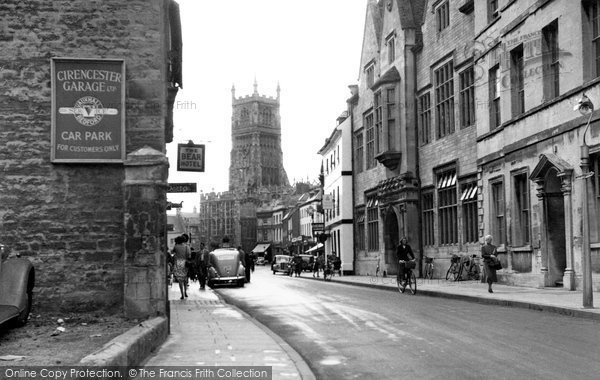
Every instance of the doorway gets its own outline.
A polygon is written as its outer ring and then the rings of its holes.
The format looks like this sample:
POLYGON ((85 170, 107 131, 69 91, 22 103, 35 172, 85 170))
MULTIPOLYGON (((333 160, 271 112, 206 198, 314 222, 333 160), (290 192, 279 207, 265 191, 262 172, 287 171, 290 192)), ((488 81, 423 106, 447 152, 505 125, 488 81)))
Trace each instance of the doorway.
POLYGON ((396 249, 399 243, 399 225, 397 215, 393 208, 390 207, 387 211, 384 219, 385 231, 384 237, 385 251, 385 261, 388 275, 394 275, 398 273, 398 262, 396 254, 396 249))
POLYGON ((563 286, 563 277, 566 266, 566 249, 565 226, 564 197, 561 188, 561 180, 557 175, 557 170, 549 170, 546 175, 544 188, 545 200, 546 227, 547 245, 546 243, 548 271, 548 277, 547 285, 552 286, 563 286))

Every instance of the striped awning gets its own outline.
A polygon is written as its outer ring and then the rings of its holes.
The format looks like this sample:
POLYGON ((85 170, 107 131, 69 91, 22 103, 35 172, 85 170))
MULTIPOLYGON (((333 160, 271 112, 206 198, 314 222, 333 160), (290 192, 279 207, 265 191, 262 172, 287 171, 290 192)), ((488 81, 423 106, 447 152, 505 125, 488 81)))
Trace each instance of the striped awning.
POLYGON ((465 187, 460 198, 461 201, 476 199, 477 195, 477 185, 475 184, 470 184, 466 186, 465 187))
POLYGON ((439 175, 437 187, 438 189, 442 189, 450 187, 456 185, 457 177, 456 171, 452 173, 439 175))

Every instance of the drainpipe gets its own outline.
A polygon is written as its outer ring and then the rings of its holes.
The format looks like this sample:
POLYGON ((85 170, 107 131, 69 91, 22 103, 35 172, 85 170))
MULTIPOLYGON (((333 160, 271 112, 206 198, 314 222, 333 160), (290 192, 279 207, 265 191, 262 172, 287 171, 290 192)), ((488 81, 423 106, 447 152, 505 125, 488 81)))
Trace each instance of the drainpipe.
POLYGON ((419 249, 420 253, 419 260, 419 276, 422 277, 423 267, 424 246, 422 230, 423 226, 422 215, 422 206, 421 202, 422 196, 422 190, 420 176, 419 151, 419 145, 418 117, 417 96, 417 53, 418 41, 414 41, 417 43, 411 49, 413 56, 413 63, 414 61, 413 70, 414 82, 412 99, 414 103, 413 108, 414 115, 415 145, 415 173, 418 183, 418 199, 417 203, 418 221, 418 230, 421 234, 418 239, 419 243, 419 249))

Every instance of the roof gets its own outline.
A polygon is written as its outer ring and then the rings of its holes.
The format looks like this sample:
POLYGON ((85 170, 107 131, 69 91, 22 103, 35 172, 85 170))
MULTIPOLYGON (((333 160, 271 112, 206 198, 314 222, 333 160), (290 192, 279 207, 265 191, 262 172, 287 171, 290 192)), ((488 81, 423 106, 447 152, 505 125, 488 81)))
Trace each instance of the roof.
POLYGON ((252 250, 251 252, 254 253, 259 253, 264 252, 269 248, 270 244, 257 244, 252 250))
POLYGON ((173 225, 173 231, 169 231, 169 233, 178 233, 183 234, 185 231, 184 227, 181 222, 177 215, 167 215, 167 224, 173 225))

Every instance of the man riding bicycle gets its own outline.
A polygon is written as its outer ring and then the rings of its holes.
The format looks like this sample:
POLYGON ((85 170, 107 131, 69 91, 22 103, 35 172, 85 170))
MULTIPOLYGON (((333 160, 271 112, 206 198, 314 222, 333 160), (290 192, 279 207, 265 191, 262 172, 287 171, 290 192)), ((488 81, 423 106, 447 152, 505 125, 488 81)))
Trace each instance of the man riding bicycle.
MULTIPOLYGON (((399 261, 398 281, 402 281, 402 286, 406 286, 407 281, 406 274, 408 272, 406 269, 406 262, 412 261, 414 263, 415 259, 411 246, 407 242, 407 238, 403 237, 400 242, 397 248, 397 257, 399 261)), ((414 264, 410 266, 414 269, 414 264)))

